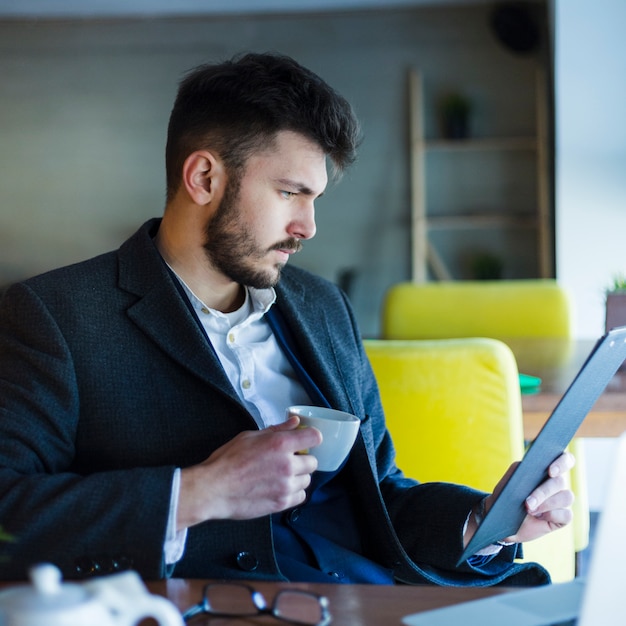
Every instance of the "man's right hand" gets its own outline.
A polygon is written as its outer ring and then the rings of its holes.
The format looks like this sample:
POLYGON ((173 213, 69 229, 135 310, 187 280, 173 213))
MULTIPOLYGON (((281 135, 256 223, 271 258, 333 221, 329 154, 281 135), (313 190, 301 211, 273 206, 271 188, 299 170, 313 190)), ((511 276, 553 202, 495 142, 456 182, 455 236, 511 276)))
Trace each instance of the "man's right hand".
POLYGON ((292 417, 282 424, 257 431, 244 431, 218 449, 202 463, 182 470, 176 529, 181 530, 207 520, 218 519, 250 519, 292 508, 302 503, 306 497, 305 490, 311 482, 311 474, 317 469, 317 461, 312 455, 296 453, 320 444, 322 439, 321 433, 315 428, 298 429, 299 421, 298 417, 292 417))

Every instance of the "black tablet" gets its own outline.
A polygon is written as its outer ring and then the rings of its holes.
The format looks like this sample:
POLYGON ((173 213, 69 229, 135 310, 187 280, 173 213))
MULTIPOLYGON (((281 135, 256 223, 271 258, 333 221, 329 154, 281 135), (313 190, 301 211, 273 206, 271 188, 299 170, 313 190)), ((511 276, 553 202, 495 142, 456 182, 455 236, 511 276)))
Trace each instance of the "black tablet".
POLYGON ((458 565, 483 548, 517 532, 526 515, 525 500, 532 491, 547 478, 547 471, 551 463, 562 454, 592 407, 626 358, 626 327, 616 327, 598 341, 578 373, 533 442, 529 446, 522 460, 509 479, 460 557, 458 565))

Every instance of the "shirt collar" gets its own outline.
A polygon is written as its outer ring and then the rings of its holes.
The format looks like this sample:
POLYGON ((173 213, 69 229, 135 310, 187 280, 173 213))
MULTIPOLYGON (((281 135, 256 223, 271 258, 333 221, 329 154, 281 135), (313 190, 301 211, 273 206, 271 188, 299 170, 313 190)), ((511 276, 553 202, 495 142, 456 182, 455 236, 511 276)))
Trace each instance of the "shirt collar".
POLYGON ((253 309, 255 312, 259 311, 264 314, 269 310, 276 300, 276 293, 274 288, 272 287, 264 289, 258 289, 251 287, 246 287, 247 295, 252 299, 253 305, 253 309))
POLYGON ((193 306, 195 310, 206 312, 207 310, 213 315, 219 318, 229 318, 232 325, 243 322, 245 320, 253 321, 260 318, 269 310, 276 300, 276 293, 273 287, 262 289, 257 289, 252 287, 244 286, 245 292, 245 297, 244 302, 240 308, 228 314, 223 313, 206 305, 191 289, 186 283, 175 271, 168 263, 168 266, 179 281, 193 306))

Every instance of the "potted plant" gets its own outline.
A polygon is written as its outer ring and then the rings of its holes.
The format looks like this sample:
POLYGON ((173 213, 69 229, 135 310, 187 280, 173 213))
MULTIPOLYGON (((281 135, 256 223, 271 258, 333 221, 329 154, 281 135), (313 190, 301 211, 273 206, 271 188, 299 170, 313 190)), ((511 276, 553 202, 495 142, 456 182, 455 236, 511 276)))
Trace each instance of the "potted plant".
POLYGON ((471 274, 473 279, 478 280, 497 280, 502 278, 503 262, 499 256, 484 251, 473 256, 471 260, 471 274))
POLYGON ((622 274, 616 274, 605 291, 606 298, 605 327, 607 331, 614 327, 626 325, 626 275, 622 274))
POLYGON ((441 97, 439 103, 439 107, 441 126, 443 136, 448 139, 463 139, 467 137, 469 133, 469 117, 471 110, 471 104, 468 98, 457 92, 449 92, 441 97))

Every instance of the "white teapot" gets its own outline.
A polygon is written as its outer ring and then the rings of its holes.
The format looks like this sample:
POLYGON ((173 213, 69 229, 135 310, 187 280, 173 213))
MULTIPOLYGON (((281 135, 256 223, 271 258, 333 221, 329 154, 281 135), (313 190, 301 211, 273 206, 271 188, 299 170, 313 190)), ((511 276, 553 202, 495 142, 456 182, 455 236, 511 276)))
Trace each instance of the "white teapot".
POLYGON ((154 618, 160 626, 184 626, 182 616, 173 603, 162 597, 150 594, 136 572, 131 571, 93 579, 83 583, 62 583, 60 570, 52 564, 41 564, 30 569, 31 584, 6 589, 0 593, 0 626, 136 626, 142 619, 154 618))

